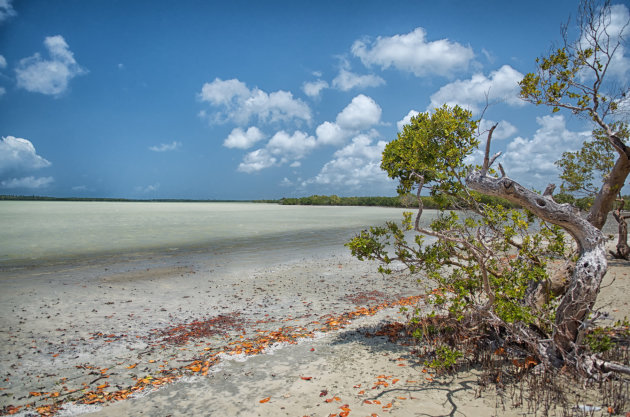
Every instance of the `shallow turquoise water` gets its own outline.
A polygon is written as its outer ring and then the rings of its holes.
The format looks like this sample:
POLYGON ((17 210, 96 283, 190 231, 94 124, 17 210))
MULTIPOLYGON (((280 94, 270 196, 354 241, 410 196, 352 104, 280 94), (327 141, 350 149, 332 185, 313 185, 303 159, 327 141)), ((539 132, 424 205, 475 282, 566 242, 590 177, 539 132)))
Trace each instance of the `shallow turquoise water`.
POLYGON ((296 253, 325 248, 343 248, 343 244, 355 233, 368 226, 381 224, 389 220, 399 221, 404 209, 371 207, 337 207, 283 206, 274 204, 234 203, 83 202, 37 202, 5 201, 0 203, 0 263, 25 265, 51 261, 151 252, 209 251, 254 253, 270 247, 296 253))

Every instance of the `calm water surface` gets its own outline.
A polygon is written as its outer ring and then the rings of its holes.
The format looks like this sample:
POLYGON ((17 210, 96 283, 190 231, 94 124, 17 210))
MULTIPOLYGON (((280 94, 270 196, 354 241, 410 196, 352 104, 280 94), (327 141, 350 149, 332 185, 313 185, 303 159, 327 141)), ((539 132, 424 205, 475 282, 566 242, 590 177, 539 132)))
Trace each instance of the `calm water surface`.
POLYGON ((37 202, 5 201, 0 203, 0 264, 33 264, 89 257, 111 256, 160 251, 201 251, 254 253, 272 247, 277 250, 300 252, 334 247, 343 252, 343 244, 358 231, 368 226, 381 224, 389 220, 399 221, 404 210, 395 208, 286 206, 254 203, 180 203, 134 202, 37 202))
MULTIPOLYGON (((401 219, 404 208, 361 207, 283 206, 275 204, 243 203, 74 202, 0 201, 0 266, 28 266, 71 263, 80 260, 116 260, 120 258, 146 258, 154 256, 193 253, 227 258, 240 263, 258 264, 326 253, 349 253, 342 245, 363 228, 401 219)), ((616 223, 610 218, 603 231, 608 234, 616 234, 616 223)), ((422 223, 427 224, 435 217, 436 211, 425 210, 422 223)))

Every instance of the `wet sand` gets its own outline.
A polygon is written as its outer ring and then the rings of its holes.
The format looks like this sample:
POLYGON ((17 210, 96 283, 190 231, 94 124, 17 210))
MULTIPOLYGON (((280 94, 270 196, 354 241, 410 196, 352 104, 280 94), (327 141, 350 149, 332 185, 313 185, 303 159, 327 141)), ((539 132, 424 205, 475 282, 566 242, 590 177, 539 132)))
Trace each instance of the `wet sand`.
MULTIPOLYGON (((382 277, 371 263, 355 261, 346 252, 255 266, 206 259, 199 255, 16 270, 5 273, 0 281, 0 357, 0 407, 17 406, 19 415, 52 412, 67 416, 88 413, 97 416, 143 415, 160 416, 202 415, 207 416, 289 416, 368 415, 523 415, 523 410, 498 410, 493 395, 478 396, 475 373, 460 373, 455 377, 428 376, 411 347, 389 342, 385 337, 367 337, 383 324, 405 320, 396 301, 423 308, 422 298, 409 298, 426 292, 412 276, 382 277)), ((612 261, 598 303, 618 319, 630 315, 627 295, 630 284, 628 263, 612 261)))

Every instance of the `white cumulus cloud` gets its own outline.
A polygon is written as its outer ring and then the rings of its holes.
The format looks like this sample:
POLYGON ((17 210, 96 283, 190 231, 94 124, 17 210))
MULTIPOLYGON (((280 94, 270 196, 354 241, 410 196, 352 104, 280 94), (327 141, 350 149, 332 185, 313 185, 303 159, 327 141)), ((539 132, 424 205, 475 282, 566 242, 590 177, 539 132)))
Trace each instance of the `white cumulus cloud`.
POLYGON ((244 130, 240 128, 235 128, 228 136, 223 143, 224 146, 230 148, 246 149, 251 147, 257 142, 264 138, 264 135, 257 127, 253 126, 244 131, 244 130))
POLYGON ((182 143, 178 141, 173 141, 172 143, 168 144, 162 144, 155 146, 153 146, 149 147, 150 150, 156 152, 162 152, 173 151, 178 149, 182 147, 182 143))
POLYGON ((0 69, 5 69, 7 67, 7 63, 6 58, 2 55, 0 55, 0 69))
POLYGON ((382 111, 379 105, 371 98, 361 94, 353 98, 353 99, 337 116, 335 122, 325 121, 316 128, 317 143, 320 145, 342 145, 350 137, 379 123, 382 111))
POLYGON ((526 186, 533 187, 542 190, 550 183, 557 183, 559 171, 554 162, 560 158, 563 152, 577 150, 585 140, 589 139, 592 135, 591 131, 576 132, 567 129, 564 116, 560 115, 538 117, 536 122, 540 125, 531 139, 520 137, 515 138, 507 147, 502 160, 507 175, 526 186))
POLYGON ((12 136, 2 137, 0 144, 0 173, 6 173, 25 172, 47 167, 51 165, 49 161, 37 154, 35 147, 29 140, 12 136))
POLYGON ((207 102, 218 110, 210 116, 210 122, 219 123, 231 121, 244 126, 252 119, 256 119, 260 122, 266 123, 271 122, 287 122, 295 120, 311 122, 311 111, 309 106, 301 100, 293 97, 292 93, 281 90, 269 93, 257 88, 250 89, 242 82, 236 79, 226 80, 226 81, 216 78, 213 82, 204 84, 198 98, 203 102, 207 102))
POLYGON ((512 106, 522 106, 526 104, 519 96, 519 89, 518 82, 523 78, 523 74, 517 71, 508 65, 504 65, 499 70, 491 72, 488 77, 481 73, 474 74, 471 79, 455 81, 444 86, 431 96, 431 102, 429 109, 441 107, 444 103, 450 106, 458 105, 477 113, 485 104, 487 94, 489 103, 500 101, 512 106))
MULTIPOLYGON (((382 110, 373 99, 364 95, 357 95, 337 116, 335 122, 325 121, 315 129, 315 137, 299 130, 290 133, 284 130, 280 130, 273 135, 264 147, 248 153, 244 157, 238 168, 239 171, 249 173, 256 172, 270 167, 288 164, 292 167, 299 167, 299 161, 318 147, 328 145, 341 146, 352 136, 370 130, 362 136, 368 138, 373 134, 371 127, 379 123, 382 110)), ((248 140, 247 134, 252 132, 251 136, 258 138, 259 131, 250 129, 246 132, 237 128, 230 135, 232 145, 242 144, 242 148, 253 143, 248 140)))
POLYGON ((300 159, 304 157, 316 147, 316 142, 315 138, 301 131, 297 131, 292 134, 290 134, 284 131, 279 131, 271 138, 266 147, 270 153, 281 158, 281 162, 286 162, 290 159, 300 159))
POLYGON ((447 76, 457 71, 466 70, 474 56, 472 48, 446 39, 427 41, 425 29, 419 27, 410 33, 384 37, 379 36, 376 40, 356 40, 351 49, 352 54, 359 58, 367 66, 376 65, 384 69, 392 67, 415 74, 416 76, 437 75, 447 76))
POLYGON ((245 155, 242 162, 238 165, 238 171, 250 173, 262 170, 271 167, 275 165, 278 160, 270 154, 267 150, 263 148, 251 152, 245 155))
POLYGON ((385 80, 378 76, 370 74, 366 75, 359 75, 345 69, 341 69, 339 73, 332 83, 333 87, 343 91, 348 91, 355 88, 359 88, 376 87, 385 84, 385 80))
POLYGON ((30 188, 30 189, 46 187, 55 180, 51 177, 37 177, 27 174, 32 171, 48 167, 52 164, 49 161, 37 154, 35 147, 29 140, 12 136, 7 136, 0 139, 0 188, 30 188))
POLYGON ((333 122, 325 121, 316 128, 316 134, 318 143, 322 145, 339 145, 343 144, 348 137, 352 135, 352 131, 345 129, 341 128, 338 124, 333 122))
POLYGON ((50 59, 43 59, 39 53, 37 53, 30 57, 21 59, 16 70, 17 82, 18 87, 23 88, 31 92, 36 92, 48 95, 58 96, 67 90, 69 81, 75 77, 88 72, 77 63, 64 38, 60 35, 46 37, 44 43, 49 55, 50 59))
POLYGON ((325 81, 320 79, 312 82, 305 82, 302 87, 303 90, 306 95, 312 98, 318 98, 322 90, 328 88, 329 84, 325 81))
MULTIPOLYGON (((508 138, 512 136, 517 132, 517 128, 513 125, 507 121, 503 120, 497 124, 497 122, 486 119, 482 119, 479 125, 479 129, 482 133, 489 131, 496 123, 497 125, 494 131, 492 137, 493 140, 500 140, 508 138)), ((484 138, 488 136, 483 135, 484 138)))
POLYGON ((360 94, 352 99, 351 103, 347 106, 337 115, 336 122, 342 129, 351 129, 356 130, 365 129, 379 123, 382 112, 381 107, 371 98, 362 94, 360 94))
POLYGON ((331 186, 346 190, 350 189, 355 190, 363 189, 368 193, 374 193, 375 189, 384 190, 378 192, 386 192, 395 188, 395 184, 380 167, 382 153, 386 145, 386 141, 379 141, 374 144, 368 135, 358 135, 346 146, 335 152, 332 160, 326 163, 315 177, 306 181, 301 185, 305 187, 311 184, 331 186))
POLYGON ((51 184, 55 180, 51 177, 41 177, 37 178, 33 176, 26 176, 28 177, 6 179, 0 182, 0 188, 5 188, 9 189, 18 188, 27 188, 32 189, 43 188, 51 184))

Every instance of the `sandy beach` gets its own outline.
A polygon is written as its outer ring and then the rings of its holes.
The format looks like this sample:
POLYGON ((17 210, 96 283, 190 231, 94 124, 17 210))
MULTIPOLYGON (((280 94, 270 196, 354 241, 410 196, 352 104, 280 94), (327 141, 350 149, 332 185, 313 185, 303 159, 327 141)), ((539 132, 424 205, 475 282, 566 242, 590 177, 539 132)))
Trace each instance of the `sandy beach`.
MULTIPOLYGON (((400 306, 423 307, 422 296, 426 291, 411 276, 384 277, 375 272, 374 264, 356 261, 346 253, 294 260, 255 267, 206 259, 200 254, 144 259, 6 270, 0 283, 0 350, 3 360, 0 365, 0 406, 7 415, 78 415, 88 413, 95 416, 147 415, 156 416, 265 416, 394 415, 398 416, 439 415, 525 415, 523 410, 499 404, 491 389, 479 395, 478 376, 473 372, 461 372, 455 376, 433 375, 413 352, 414 347, 373 334, 387 324, 406 320, 400 306)), ((616 318, 630 316, 627 294, 630 269, 625 262, 611 261, 598 304, 616 318)))

